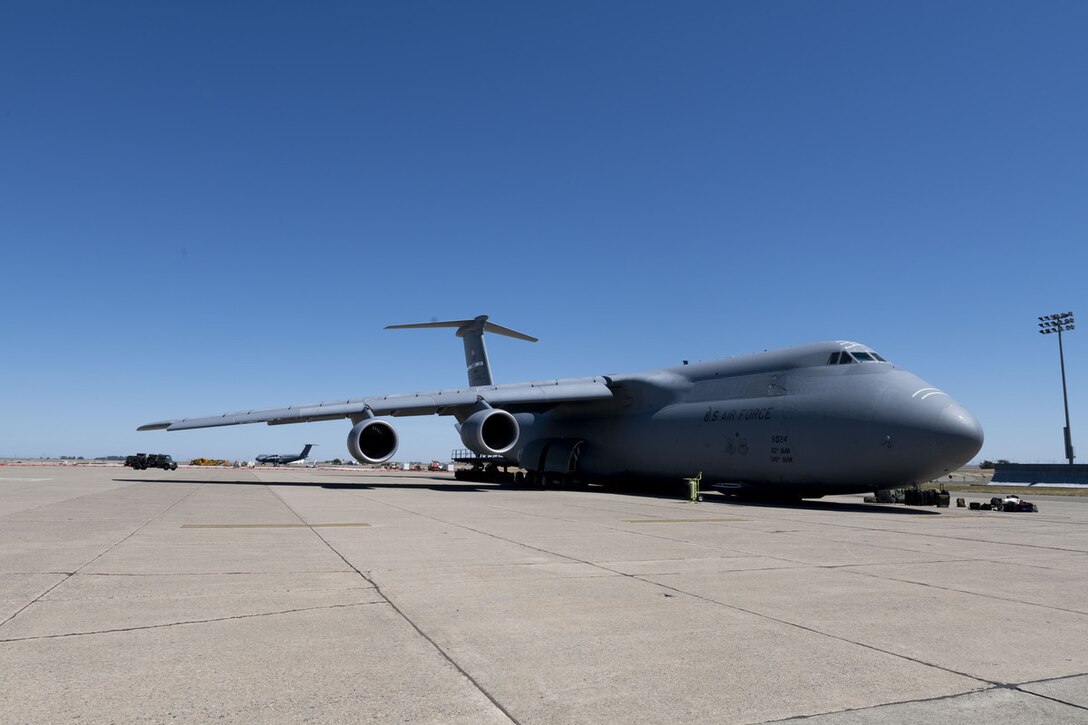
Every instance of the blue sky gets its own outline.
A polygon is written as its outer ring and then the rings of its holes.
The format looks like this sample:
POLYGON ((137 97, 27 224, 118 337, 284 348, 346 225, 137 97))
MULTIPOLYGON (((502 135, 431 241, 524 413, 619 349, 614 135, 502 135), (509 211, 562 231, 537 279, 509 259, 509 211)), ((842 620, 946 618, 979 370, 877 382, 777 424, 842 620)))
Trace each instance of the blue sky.
MULTIPOLYGON (((97 455, 147 450, 235 458, 319 443, 319 458, 345 457, 346 422, 137 435, 136 425, 165 418, 464 384, 461 343, 445 331, 382 331, 384 324, 489 315, 496 321, 542 338, 537 344, 492 337, 488 345, 497 382, 627 372, 825 339, 858 339, 951 394, 979 416, 988 436, 980 457, 1060 462, 1063 419, 1056 339, 1035 333, 1035 315, 1071 310, 1088 317, 1084 284, 1088 222, 1087 4, 1081 2, 858 2, 511 3, 24 3, 0 9, 0 247, 3 251, 0 456, 97 455)), ((401 458, 444 458, 460 443, 449 419, 401 419, 401 458)), ((1088 441, 1088 329, 1065 336, 1074 441, 1088 441)))

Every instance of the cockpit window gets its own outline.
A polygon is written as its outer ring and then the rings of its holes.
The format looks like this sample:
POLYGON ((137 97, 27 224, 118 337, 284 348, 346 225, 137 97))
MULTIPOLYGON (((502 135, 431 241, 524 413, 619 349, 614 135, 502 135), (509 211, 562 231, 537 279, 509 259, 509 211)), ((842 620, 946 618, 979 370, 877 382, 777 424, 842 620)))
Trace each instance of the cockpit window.
POLYGON ((861 363, 876 362, 887 362, 887 360, 878 354, 872 351, 863 351, 857 350, 851 351, 841 350, 843 351, 830 353, 827 363, 828 365, 861 363))

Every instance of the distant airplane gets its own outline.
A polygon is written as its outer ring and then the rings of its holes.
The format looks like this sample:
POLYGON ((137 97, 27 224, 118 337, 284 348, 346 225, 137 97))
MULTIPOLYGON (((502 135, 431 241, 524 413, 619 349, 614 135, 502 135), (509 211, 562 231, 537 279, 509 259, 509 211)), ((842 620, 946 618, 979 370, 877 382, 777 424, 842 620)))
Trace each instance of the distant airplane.
POLYGON ((259 463, 270 463, 276 465, 284 465, 307 458, 314 444, 306 444, 302 451, 298 455, 290 454, 266 454, 258 455, 255 460, 259 463))
POLYGON ((279 424, 351 418, 347 449, 358 462, 372 464, 389 460, 398 448, 398 435, 391 422, 377 416, 454 415, 462 441, 471 450, 526 469, 528 482, 540 485, 581 483, 604 479, 681 481, 702 472, 703 488, 800 498, 871 491, 927 482, 968 462, 981 448, 984 434, 977 420, 951 397, 861 344, 847 341, 823 342, 640 373, 494 385, 483 337, 485 331, 533 342, 537 339, 495 324, 484 314, 474 319, 389 326, 393 328, 453 328, 463 340, 469 387, 426 392, 361 398, 158 422, 140 426, 138 430, 180 430, 261 422, 279 424))

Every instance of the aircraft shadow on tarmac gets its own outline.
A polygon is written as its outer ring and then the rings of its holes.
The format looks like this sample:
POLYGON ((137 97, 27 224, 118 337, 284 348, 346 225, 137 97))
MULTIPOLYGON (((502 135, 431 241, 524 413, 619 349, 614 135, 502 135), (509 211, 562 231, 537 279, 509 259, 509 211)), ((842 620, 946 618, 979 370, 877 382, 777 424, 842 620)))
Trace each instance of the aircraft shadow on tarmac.
MULTIPOLYGON (((175 478, 119 478, 113 480, 120 482, 197 484, 202 485, 288 486, 334 490, 414 489, 454 493, 474 493, 505 490, 519 491, 528 495, 544 492, 539 488, 516 488, 496 483, 451 482, 446 478, 422 479, 418 476, 404 476, 408 481, 382 483, 301 481, 217 480, 202 480, 175 478)), ((747 498, 713 492, 706 492, 702 503, 759 508, 768 508, 838 512, 875 513, 922 516, 940 515, 937 510, 883 504, 861 503, 813 499, 791 500, 747 498)), ((661 499, 687 499, 673 486, 627 486, 610 484, 606 486, 592 486, 565 490, 572 493, 607 493, 661 499)), ((390 479, 396 476, 383 476, 390 479)))

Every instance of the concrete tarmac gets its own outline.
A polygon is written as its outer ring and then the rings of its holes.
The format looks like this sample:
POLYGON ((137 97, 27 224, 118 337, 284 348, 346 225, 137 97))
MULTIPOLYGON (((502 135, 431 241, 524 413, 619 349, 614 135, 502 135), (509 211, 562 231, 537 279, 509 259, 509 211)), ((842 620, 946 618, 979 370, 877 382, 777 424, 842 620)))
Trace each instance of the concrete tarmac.
POLYGON ((797 717, 816 723, 1088 723, 1088 507, 1083 500, 1033 497, 1041 512, 1021 514, 863 504, 860 497, 835 497, 794 506, 736 504, 708 493, 704 503, 604 491, 518 490, 456 482, 447 474, 369 473, 304 469, 132 471, 126 468, 0 466, 0 722, 109 721, 552 723, 773 722, 797 717))

